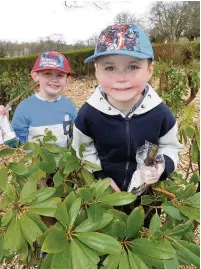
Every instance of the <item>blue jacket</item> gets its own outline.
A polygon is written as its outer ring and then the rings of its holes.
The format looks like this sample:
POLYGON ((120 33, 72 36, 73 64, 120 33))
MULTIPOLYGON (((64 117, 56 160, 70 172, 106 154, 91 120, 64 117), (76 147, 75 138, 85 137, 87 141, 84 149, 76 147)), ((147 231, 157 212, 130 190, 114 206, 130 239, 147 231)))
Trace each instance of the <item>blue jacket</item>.
POLYGON ((21 102, 17 107, 14 114, 12 121, 12 126, 18 139, 20 144, 21 144, 27 141, 30 142, 35 141, 34 137, 40 135, 44 135, 45 129, 51 130, 53 134, 57 139, 56 144, 59 146, 66 146, 69 134, 69 127, 71 122, 74 122, 77 113, 77 109, 70 99, 64 96, 59 96, 56 101, 47 101, 43 99, 37 94, 33 94, 33 95, 26 99, 21 102))
POLYGON ((136 152, 138 148, 145 144, 145 140, 150 142, 159 146, 159 153, 164 155, 165 161, 165 170, 161 177, 161 180, 166 178, 173 172, 177 165, 178 159, 178 152, 182 150, 182 146, 177 139, 177 126, 176 121, 169 108, 165 105, 152 87, 147 84, 147 91, 140 105, 129 114, 125 115, 107 102, 102 93, 101 86, 98 86, 96 90, 79 111, 75 123, 73 133, 73 146, 79 158, 79 147, 81 143, 85 144, 85 151, 83 154, 83 159, 101 166, 102 170, 94 173, 97 178, 111 177, 116 183, 121 190, 126 190, 130 182, 137 165, 136 160, 136 152))

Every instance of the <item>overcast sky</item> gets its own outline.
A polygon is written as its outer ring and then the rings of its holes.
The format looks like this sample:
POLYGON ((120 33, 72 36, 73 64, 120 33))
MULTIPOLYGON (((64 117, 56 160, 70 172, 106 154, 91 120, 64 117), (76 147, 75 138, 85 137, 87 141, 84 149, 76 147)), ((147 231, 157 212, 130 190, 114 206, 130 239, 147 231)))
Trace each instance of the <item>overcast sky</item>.
MULTIPOLYGON (((134 0, 132 1, 120 1, 116 0, 110 1, 109 9, 105 9, 101 10, 94 7, 91 0, 82 0, 76 1, 83 6, 79 8, 66 8, 65 1, 61 0, 1 0, 0 5, 1 14, 0 19, 0 39, 20 42, 25 41, 35 41, 40 38, 54 34, 62 34, 66 43, 69 44, 75 43, 79 40, 86 40, 95 33, 98 33, 108 25, 112 24, 116 14, 123 11, 133 13, 138 17, 142 16, 148 12, 153 1, 134 0)), ((67 0, 66 3, 73 3, 74 1, 67 0)))

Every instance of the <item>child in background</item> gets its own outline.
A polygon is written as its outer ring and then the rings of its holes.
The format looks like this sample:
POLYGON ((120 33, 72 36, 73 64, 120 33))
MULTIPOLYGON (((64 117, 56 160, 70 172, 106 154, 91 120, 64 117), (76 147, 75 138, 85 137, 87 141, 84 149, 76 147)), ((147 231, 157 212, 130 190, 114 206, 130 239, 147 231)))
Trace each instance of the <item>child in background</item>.
POLYGON ((101 171, 94 172, 95 178, 104 178, 109 177, 111 180, 111 185, 115 191, 127 191, 129 187, 130 182, 134 181, 135 193, 139 197, 152 184, 160 180, 165 180, 174 171, 177 166, 178 160, 178 153, 183 148, 177 139, 177 123, 169 108, 164 104, 156 92, 148 83, 152 76, 154 65, 154 58, 152 46, 147 36, 137 25, 131 24, 126 24, 122 25, 111 25, 101 32, 97 44, 94 55, 86 59, 85 63, 95 61, 95 74, 99 84, 95 91, 79 111, 75 121, 73 136, 73 146, 79 159, 79 148, 82 143, 86 146, 83 155, 83 159, 96 164, 102 167, 101 171), (145 140, 159 147, 158 154, 162 160, 153 166, 144 166, 140 169, 137 168, 136 155, 137 151, 145 144, 145 140))
MULTIPOLYGON (((66 147, 68 142, 70 129, 70 124, 73 123, 77 113, 77 109, 70 99, 60 95, 60 92, 67 86, 70 81, 71 70, 68 61, 64 55, 58 52, 52 51, 41 53, 37 59, 31 72, 32 79, 39 84, 39 92, 20 102, 15 111, 11 124, 20 145, 27 141, 30 142, 35 141, 35 136, 42 135, 47 127, 57 139, 56 144, 59 146, 66 147)), ((8 115, 8 111, 4 106, 0 106, 0 115, 8 115)))

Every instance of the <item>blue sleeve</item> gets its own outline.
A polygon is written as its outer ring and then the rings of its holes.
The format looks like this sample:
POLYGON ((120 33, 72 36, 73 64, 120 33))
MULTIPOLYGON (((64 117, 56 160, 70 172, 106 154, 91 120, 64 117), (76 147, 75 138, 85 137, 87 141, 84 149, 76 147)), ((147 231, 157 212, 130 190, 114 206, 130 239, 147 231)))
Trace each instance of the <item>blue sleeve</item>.
POLYGON ((11 123, 16 135, 20 145, 26 142, 28 137, 28 131, 29 125, 27 117, 26 119, 26 114, 24 110, 22 105, 20 104, 19 104, 15 111, 15 112, 13 116, 12 123, 11 123))

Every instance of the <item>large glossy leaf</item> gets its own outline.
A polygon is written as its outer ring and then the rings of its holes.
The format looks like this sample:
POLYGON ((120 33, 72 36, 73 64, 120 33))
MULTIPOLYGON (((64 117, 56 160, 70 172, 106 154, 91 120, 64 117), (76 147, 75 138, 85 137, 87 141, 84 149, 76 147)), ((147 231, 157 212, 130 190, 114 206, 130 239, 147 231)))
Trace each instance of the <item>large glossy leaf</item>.
POLYGON ((200 257, 195 254, 190 250, 186 247, 182 245, 182 244, 175 240, 174 241, 174 246, 185 259, 186 260, 193 264, 194 265, 199 268, 200 266, 200 257))
POLYGON ((82 269, 87 268, 88 268, 89 264, 90 263, 88 258, 82 250, 75 241, 76 240, 71 240, 70 247, 71 245, 71 253, 73 269, 84 268, 82 269))
POLYGON ((25 165, 24 163, 16 162, 12 163, 11 164, 10 162, 9 167, 12 171, 13 172, 16 174, 20 175, 24 175, 28 173, 28 169, 25 165))
POLYGON ((80 225, 76 227, 75 231, 78 232, 90 232, 97 231, 101 229, 111 222, 113 218, 112 214, 106 213, 104 213, 101 219, 98 223, 93 222, 93 220, 89 219, 87 219, 80 224, 80 225))
POLYGON ((15 251, 19 250, 21 248, 24 241, 23 239, 23 235, 20 224, 19 218, 16 216, 17 217, 13 218, 5 234, 4 239, 4 247, 5 249, 9 249, 14 252, 15 251))
POLYGON ((107 179, 100 180, 95 183, 93 187, 93 196, 97 199, 103 196, 104 196, 104 194, 107 189, 110 185, 110 180, 109 178, 105 178, 107 179))
MULTIPOLYGON (((21 203, 26 203, 26 201, 31 200, 30 197, 37 189, 37 179, 33 178, 31 179, 29 179, 24 185, 20 194, 20 199, 21 203)), ((34 200, 37 198, 33 197, 32 200, 34 200)))
POLYGON ((85 169, 82 169, 81 172, 81 174, 83 178, 86 183, 86 184, 90 186, 94 181, 95 180, 92 174, 85 169))
POLYGON ((132 251, 128 250, 128 255, 130 267, 132 269, 148 269, 148 268, 144 262, 135 254, 132 251))
POLYGON ((69 215, 66 209, 66 207, 64 203, 60 203, 58 206, 58 207, 55 213, 55 217, 63 226, 67 228, 69 225, 70 220, 69 219, 69 215))
POLYGON ((174 249, 172 248, 171 244, 167 242, 164 240, 160 240, 160 241, 156 243, 156 242, 149 241, 148 238, 140 238, 132 241, 132 249, 134 253, 141 253, 146 255, 152 258, 160 259, 162 260, 167 259, 171 259, 175 257, 176 253, 174 249))
POLYGON ((177 220, 182 220, 184 217, 181 213, 179 209, 169 204, 165 203, 164 202, 161 206, 161 207, 164 211, 167 214, 173 218, 177 220))
POLYGON ((119 219, 118 219, 114 220, 114 221, 112 225, 112 234, 115 238, 119 238, 121 239, 126 238, 127 232, 126 227, 126 223, 119 219))
POLYGON ((55 193, 56 189, 51 187, 46 187, 42 188, 33 193, 33 194, 36 198, 36 201, 35 199, 34 204, 43 202, 44 201, 50 198, 55 193))
POLYGON ((53 253, 57 253, 62 251, 66 248, 67 244, 67 240, 65 232, 59 228, 55 226, 53 226, 49 231, 46 238, 45 239, 42 246, 42 251, 44 252, 53 253))
POLYGON ((141 197, 141 205, 147 205, 151 204, 154 200, 154 198, 152 196, 148 195, 144 195, 142 196, 141 197))
POLYGON ((79 190, 79 194, 82 199, 88 201, 92 202, 93 200, 93 195, 90 191, 90 189, 82 188, 77 189, 79 190))
POLYGON ((103 234, 102 234, 95 232, 86 232, 84 233, 77 233, 75 236, 86 245, 89 247, 102 253, 109 254, 119 254, 121 251, 121 246, 119 242, 110 236, 103 234))
POLYGON ((29 218, 37 224, 37 225, 43 233, 47 230, 47 228, 43 221, 42 222, 41 217, 35 214, 28 212, 26 213, 29 218))
POLYGON ((97 251, 95 251, 90 248, 89 248, 80 241, 76 239, 74 239, 74 240, 82 250, 91 262, 95 264, 99 264, 97 263, 101 260, 100 259, 97 253, 95 252, 97 251))
POLYGON ((119 264, 119 262, 121 255, 108 255, 104 261, 103 260, 104 269, 117 269, 119 264))
POLYGON ((42 235, 42 232, 35 222, 28 217, 28 216, 24 214, 20 218, 20 222, 23 233, 27 240, 30 246, 32 246, 33 242, 36 241, 36 238, 41 235, 42 235))
POLYGON ((6 168, 1 167, 0 170, 0 180, 1 178, 0 183, 0 191, 4 190, 6 189, 6 185, 8 180, 7 172, 8 174, 8 169, 6 168))
POLYGON ((190 183, 192 184, 187 185, 185 189, 186 190, 182 190, 181 193, 178 194, 176 198, 178 199, 176 200, 184 200, 188 198, 194 194, 196 190, 196 185, 194 183, 190 183))
POLYGON ((62 176, 58 171, 53 177, 54 186, 57 187, 61 185, 63 181, 63 177, 62 176))
POLYGON ((53 254, 47 254, 42 262, 41 267, 40 265, 40 269, 53 269, 51 267, 52 257, 53 259, 53 254))
POLYGON ((127 238, 129 238, 133 237, 138 233, 144 222, 145 215, 143 207, 140 206, 140 207, 135 208, 128 217, 126 225, 127 229, 127 238))
POLYGON ((180 211, 186 216, 191 219, 193 219, 197 221, 198 222, 200 222, 200 210, 198 208, 187 206, 177 206, 180 211))
POLYGON ((164 261, 164 269, 179 269, 179 263, 177 258, 173 258, 175 259, 165 260, 164 261))
POLYGON ((87 210, 88 218, 92 220, 92 221, 96 223, 100 221, 102 217, 104 212, 105 212, 105 209, 99 204, 92 204, 87 210))
POLYGON ((54 255, 52 259, 51 265, 51 269, 64 269, 64 268, 68 269, 72 269, 71 253, 70 250, 70 245, 67 240, 66 242, 66 246, 63 251, 54 254, 54 255))
POLYGON ((192 230, 193 228, 193 224, 192 220, 188 220, 188 221, 182 224, 180 224, 173 228, 168 234, 171 236, 179 236, 183 235, 188 232, 192 230))
POLYGON ((56 213, 57 206, 60 201, 60 198, 52 198, 48 200, 41 203, 38 203, 34 204, 34 203, 27 207, 29 212, 41 215, 46 216, 54 217, 55 211, 56 213))
POLYGON ((161 220, 158 214, 159 213, 155 213, 150 222, 149 229, 149 233, 150 235, 155 233, 156 231, 160 230, 161 220))
POLYGON ((1 221, 1 225, 2 227, 8 225, 11 220, 15 217, 15 213, 11 210, 13 209, 9 209, 3 216, 1 221))
POLYGON ((106 205, 119 206, 128 204, 132 202, 136 199, 136 196, 134 194, 126 192, 116 192, 111 194, 110 194, 103 197, 99 199, 101 203, 108 204, 106 205))
POLYGON ((64 201, 65 206, 66 204, 67 211, 69 211, 72 204, 76 199, 76 194, 73 192, 72 192, 68 194, 64 201))
POLYGON ((200 208, 200 193, 197 193, 187 199, 186 201, 186 205, 187 204, 191 206, 196 208, 200 208))
POLYGON ((124 249, 121 254, 120 260, 119 263, 119 269, 131 269, 127 253, 124 249))
POLYGON ((81 204, 81 199, 79 196, 72 204, 69 211, 69 221, 70 219, 69 225, 73 225, 80 210, 81 204))

